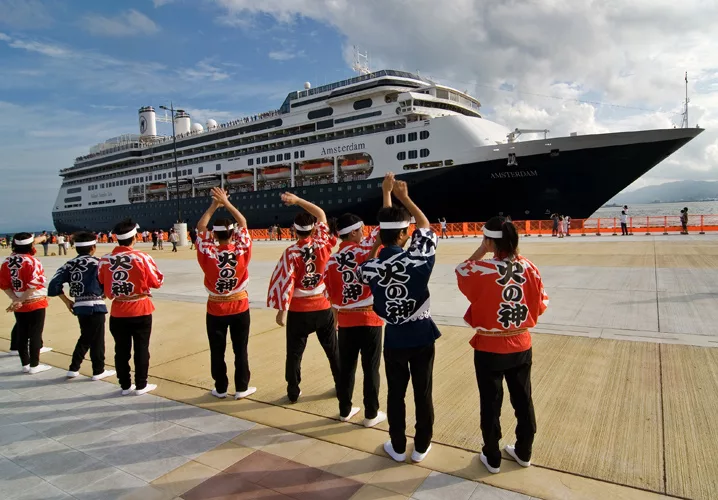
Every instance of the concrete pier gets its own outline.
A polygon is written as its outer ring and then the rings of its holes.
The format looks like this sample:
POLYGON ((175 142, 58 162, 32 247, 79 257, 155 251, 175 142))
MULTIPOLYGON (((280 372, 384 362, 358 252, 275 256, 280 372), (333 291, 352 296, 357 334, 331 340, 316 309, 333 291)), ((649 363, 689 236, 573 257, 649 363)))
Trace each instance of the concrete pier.
MULTIPOLYGON (((472 333, 461 321, 467 304, 455 285, 454 266, 472 253, 480 239, 441 240, 431 284, 433 315, 444 335, 438 340, 434 377, 434 402, 436 410, 433 451, 420 466, 408 465, 402 488, 377 485, 401 498, 440 498, 417 493, 429 474, 440 473, 541 498, 658 498, 662 495, 709 500, 718 497, 718 390, 718 248, 717 235, 619 237, 522 238, 520 251, 539 267, 552 302, 534 332, 533 386, 538 427, 531 469, 521 469, 505 457, 501 474, 489 476, 476 458, 481 446, 478 399, 470 340, 472 333)), ((333 445, 381 458, 381 445, 387 438, 386 423, 375 429, 340 423, 328 365, 319 344, 310 339, 302 366, 302 398, 294 405, 287 404, 284 377, 284 331, 275 324, 273 312, 263 308, 269 277, 286 242, 256 242, 253 254, 249 292, 252 309, 252 326, 249 346, 252 381, 260 390, 247 401, 219 401, 206 394, 212 387, 204 319, 206 294, 193 251, 150 251, 166 277, 166 286, 155 294, 156 310, 151 347, 150 378, 160 386, 155 394, 333 445)), ((48 311, 44 339, 55 351, 43 355, 43 361, 66 370, 78 334, 76 321, 56 299, 48 311)), ((515 420, 506 394, 502 416, 503 444, 512 443, 515 420)), ((0 315, 0 348, 7 350, 12 316, 0 315)), ((49 278, 65 258, 41 257, 49 278)), ((344 477, 362 480, 362 465, 344 467, 344 477)), ((407 394, 407 430, 413 432, 412 389, 407 394)), ((361 370, 357 372, 355 404, 361 402, 361 370)), ((113 341, 107 332, 107 362, 112 365, 113 341)), ((383 379, 380 400, 385 405, 387 388, 383 379)))

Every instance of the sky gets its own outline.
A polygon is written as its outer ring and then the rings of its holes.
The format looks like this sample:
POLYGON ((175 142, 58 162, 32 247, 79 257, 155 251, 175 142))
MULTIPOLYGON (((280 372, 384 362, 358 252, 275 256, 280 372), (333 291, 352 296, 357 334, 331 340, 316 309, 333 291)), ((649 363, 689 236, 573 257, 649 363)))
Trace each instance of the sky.
POLYGON ((718 0, 505 0, 494 2, 479 0, 197 0, 127 0, 103 3, 93 0, 0 0, 0 231, 51 228, 51 211, 61 180, 57 173, 94 145, 123 133, 138 133, 138 107, 173 104, 190 112, 193 121, 204 123, 211 117, 219 122, 277 108, 289 91, 301 89, 306 80, 316 86, 350 77, 354 45, 369 53, 371 69, 405 69, 468 92, 482 101, 483 116, 513 128, 549 128, 552 136, 679 126, 685 91, 684 73, 689 75, 689 124, 707 131, 626 189, 678 180, 718 180, 718 36, 718 0))

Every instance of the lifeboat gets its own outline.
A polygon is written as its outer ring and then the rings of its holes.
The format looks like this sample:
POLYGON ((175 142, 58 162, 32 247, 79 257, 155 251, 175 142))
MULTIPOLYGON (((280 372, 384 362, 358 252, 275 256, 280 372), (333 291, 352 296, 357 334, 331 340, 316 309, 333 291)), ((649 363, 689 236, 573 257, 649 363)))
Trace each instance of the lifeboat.
POLYGON ((340 167, 343 172, 347 172, 364 171, 370 169, 371 165, 369 160, 365 158, 360 158, 358 159, 346 159, 341 162, 340 167))
MULTIPOLYGON (((179 186, 179 191, 182 192, 187 192, 191 190, 191 185, 188 183, 180 183, 179 186)), ((171 193, 175 193, 177 189, 176 184, 172 183, 173 184, 168 184, 168 188, 170 192, 171 193)))
POLYGON ((246 172, 241 172, 237 173, 230 173, 227 177, 227 182, 230 184, 240 184, 253 183, 254 177, 252 173, 246 172))
POLYGON ((262 170, 262 174, 265 179, 273 180, 278 179, 285 179, 290 177, 291 175, 289 167, 267 167, 262 170))
MULTIPOLYGON (((195 189, 210 189, 214 187, 218 187, 222 184, 219 179, 210 178, 200 179, 195 178, 195 189)), ((184 185, 180 184, 180 191, 183 191, 183 186, 184 185)), ((187 189, 191 189, 191 185, 186 185, 187 189)))
POLYGON ((147 192, 151 194, 161 193, 165 193, 167 188, 166 184, 150 184, 147 189, 147 192))
POLYGON ((299 167, 302 174, 311 176, 314 175, 329 174, 333 173, 334 165, 332 162, 312 162, 306 163, 299 167))

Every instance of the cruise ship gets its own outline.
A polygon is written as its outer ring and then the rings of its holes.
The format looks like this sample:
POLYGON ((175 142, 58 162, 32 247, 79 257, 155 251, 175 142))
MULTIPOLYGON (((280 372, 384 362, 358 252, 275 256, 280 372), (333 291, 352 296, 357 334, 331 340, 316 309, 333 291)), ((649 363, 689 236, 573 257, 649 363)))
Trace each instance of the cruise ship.
POLYGON ((478 99, 413 73, 385 69, 314 88, 306 82, 303 90, 289 92, 280 109, 220 124, 210 118, 205 125, 192 123, 190 115, 181 109, 173 112, 173 137, 158 136, 156 110, 149 106, 139 108, 139 134, 126 134, 93 147, 88 155, 77 158, 72 166, 61 170, 62 183, 53 210, 54 227, 62 233, 79 230, 108 231, 119 221, 129 217, 146 229, 171 227, 179 221, 194 226, 208 206, 210 188, 220 186, 227 190, 233 203, 246 216, 250 228, 289 227, 297 209, 282 205, 279 194, 288 190, 319 205, 332 217, 351 211, 373 225, 381 202, 381 180, 390 171, 409 183, 411 196, 433 222, 445 217, 449 222, 482 221, 499 214, 518 220, 544 219, 555 212, 586 219, 613 196, 703 131, 698 128, 680 128, 557 137, 548 137, 548 132, 506 127, 482 117, 478 99))

